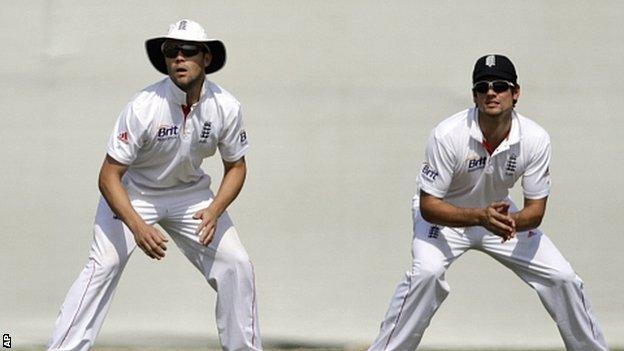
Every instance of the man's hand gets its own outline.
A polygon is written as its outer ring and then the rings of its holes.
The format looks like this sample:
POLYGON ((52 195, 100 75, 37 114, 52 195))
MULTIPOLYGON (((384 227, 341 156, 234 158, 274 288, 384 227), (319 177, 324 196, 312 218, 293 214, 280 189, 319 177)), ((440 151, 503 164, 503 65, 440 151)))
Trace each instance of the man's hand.
POLYGON ((199 235, 199 241, 203 246, 208 246, 213 239, 215 234, 217 225, 217 221, 219 216, 210 206, 195 213, 193 217, 195 219, 200 219, 201 221, 195 233, 199 235))
POLYGON ((165 243, 168 241, 164 235, 157 229, 153 226, 143 223, 133 231, 136 244, 151 258, 159 260, 165 257, 165 252, 167 249, 165 243))
POLYGON ((508 214, 509 204, 502 202, 494 202, 484 209, 484 214, 481 219, 481 225, 494 234, 501 237, 502 243, 515 237, 516 227, 515 220, 508 214))
POLYGON ((245 158, 241 157, 240 159, 230 162, 223 160, 224 170, 224 174, 218 192, 208 207, 199 211, 194 214, 193 218, 201 220, 197 228, 196 233, 199 237, 199 243, 207 247, 213 239, 216 232, 218 218, 225 212, 227 208, 238 195, 243 185, 246 175, 246 165, 245 158))

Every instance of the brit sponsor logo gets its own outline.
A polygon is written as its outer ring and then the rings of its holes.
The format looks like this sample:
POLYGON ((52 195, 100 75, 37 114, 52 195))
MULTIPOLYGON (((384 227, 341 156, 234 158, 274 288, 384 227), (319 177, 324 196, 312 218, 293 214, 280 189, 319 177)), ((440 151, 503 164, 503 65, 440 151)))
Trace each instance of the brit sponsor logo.
POLYGON ((175 125, 171 126, 167 125, 162 125, 158 127, 157 136, 157 140, 162 141, 177 138, 179 133, 179 127, 175 125))
POLYGON ((432 181, 435 181, 439 174, 435 169, 431 168, 428 164, 429 163, 424 163, 422 168, 421 173, 425 179, 432 181))
POLYGON ((514 154, 511 154, 508 159, 505 168, 505 174, 509 176, 510 176, 514 174, 517 166, 517 158, 518 156, 514 154))
POLYGON ((200 143, 206 143, 210 135, 211 129, 212 129, 212 125, 211 122, 207 122, 204 122, 200 136, 199 144, 200 143))
POLYGON ((241 144, 246 144, 247 142, 247 135, 245 130, 242 130, 239 135, 239 139, 241 144))
POLYGON ((483 169, 485 166, 487 162, 487 157, 485 156, 479 158, 478 156, 472 156, 474 157, 470 157, 467 159, 468 165, 468 172, 472 172, 479 169, 483 169))

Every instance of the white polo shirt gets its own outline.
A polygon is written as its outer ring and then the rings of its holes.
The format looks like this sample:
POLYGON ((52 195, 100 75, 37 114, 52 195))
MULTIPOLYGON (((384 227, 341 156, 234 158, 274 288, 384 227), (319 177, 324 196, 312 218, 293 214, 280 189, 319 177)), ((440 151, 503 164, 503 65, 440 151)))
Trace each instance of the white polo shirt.
POLYGON ((107 147, 107 154, 119 162, 129 166, 123 181, 129 193, 143 195, 159 195, 166 191, 168 195, 173 192, 192 191, 210 187, 210 177, 204 173, 200 166, 204 158, 214 155, 217 149, 225 161, 232 162, 244 156, 248 149, 247 135, 244 130, 240 103, 229 93, 215 83, 205 80, 199 101, 190 108, 190 113, 185 117, 182 106, 186 104, 186 93, 180 89, 167 77, 137 93, 119 116, 107 147))
MULTIPOLYGON (((419 189, 459 207, 485 207, 494 201, 509 200, 509 190, 521 176, 524 197, 531 199, 540 199, 549 195, 550 187, 549 165, 551 149, 549 134, 536 123, 514 111, 509 135, 490 156, 483 144, 484 137, 478 123, 478 111, 475 107, 460 112, 444 120, 434 128, 428 140, 426 150, 426 160, 423 164, 418 180, 419 189)), ((419 206, 419 190, 413 200, 415 209, 419 206)))

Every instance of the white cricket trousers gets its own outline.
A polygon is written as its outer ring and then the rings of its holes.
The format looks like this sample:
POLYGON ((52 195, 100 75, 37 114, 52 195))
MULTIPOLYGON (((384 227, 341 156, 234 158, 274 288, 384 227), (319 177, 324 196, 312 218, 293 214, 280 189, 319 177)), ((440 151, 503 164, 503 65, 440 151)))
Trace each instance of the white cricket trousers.
MULTIPOLYGON (((253 267, 227 212, 219 218, 214 239, 207 247, 201 245, 195 232, 200 221, 192 218, 197 211, 207 207, 214 196, 210 189, 189 194, 170 197, 151 197, 133 198, 131 202, 134 208, 149 225, 158 223, 167 233, 188 259, 204 276, 212 288, 217 292, 216 311, 216 321, 222 350, 262 350, 258 324, 253 267)), ((85 351, 92 347, 103 323, 123 270, 136 245, 132 232, 116 218, 103 197, 99 202, 94 225, 94 234, 88 262, 68 292, 56 322, 48 350, 85 351)))
POLYGON ((510 269, 535 290, 544 306, 556 323, 567 350, 585 351, 600 350, 608 350, 603 334, 591 310, 589 300, 583 290, 583 282, 548 237, 538 230, 517 233, 516 238, 501 244, 501 238, 480 227, 469 227, 462 233, 452 228, 431 225, 421 218, 417 210, 414 210, 414 232, 412 248, 413 261, 411 271, 407 272, 405 278, 397 287, 381 326, 379 334, 368 351, 388 351, 392 350, 409 351, 416 349, 431 319, 449 292, 449 286, 445 279, 445 272, 456 259, 468 250, 473 249, 479 250, 489 255, 510 269))

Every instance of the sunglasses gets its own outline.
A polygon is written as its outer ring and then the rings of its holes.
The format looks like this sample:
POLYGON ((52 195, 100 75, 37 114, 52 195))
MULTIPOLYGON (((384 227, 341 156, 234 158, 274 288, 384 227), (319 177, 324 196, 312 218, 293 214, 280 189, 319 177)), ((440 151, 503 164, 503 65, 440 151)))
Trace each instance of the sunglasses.
POLYGON ((487 93, 491 89, 497 93, 502 93, 515 86, 514 84, 508 81, 502 80, 496 80, 494 81, 482 81, 476 82, 473 86, 473 90, 479 93, 483 94, 487 93))
POLYGON ((187 57, 191 57, 196 55, 201 52, 207 50, 204 46, 193 44, 177 44, 173 45, 162 46, 162 52, 166 58, 176 58, 179 52, 182 52, 183 56, 187 57))

